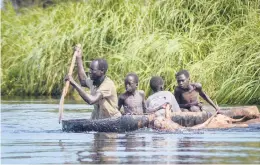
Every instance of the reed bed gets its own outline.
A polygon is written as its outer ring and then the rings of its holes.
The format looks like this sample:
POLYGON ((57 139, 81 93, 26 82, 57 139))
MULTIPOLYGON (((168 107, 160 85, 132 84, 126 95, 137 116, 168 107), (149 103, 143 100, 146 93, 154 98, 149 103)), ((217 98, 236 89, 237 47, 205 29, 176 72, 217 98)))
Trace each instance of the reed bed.
MULTIPOLYGON (((1 95, 59 95, 64 84, 63 79, 67 72, 73 52, 73 45, 80 42, 83 47, 85 66, 87 67, 91 59, 98 58, 106 58, 109 64, 108 75, 115 81, 119 94, 124 91, 124 78, 128 72, 136 72, 140 78, 139 89, 145 90, 148 96, 149 92, 149 81, 152 75, 161 75, 164 79, 167 90, 173 91, 176 84, 175 73, 181 69, 186 69, 190 71, 192 81, 202 83, 205 91, 216 101, 220 104, 260 104, 260 2, 256 0, 252 1, 246 0, 176 0, 172 1, 166 0, 142 0, 138 1, 110 0, 89 0, 87 1, 61 3, 45 9, 39 8, 22 9, 18 12, 13 9, 10 4, 5 4, 6 8, 1 11, 2 16, 1 63, 1 95)), ((74 76, 77 79, 76 72, 74 76)))

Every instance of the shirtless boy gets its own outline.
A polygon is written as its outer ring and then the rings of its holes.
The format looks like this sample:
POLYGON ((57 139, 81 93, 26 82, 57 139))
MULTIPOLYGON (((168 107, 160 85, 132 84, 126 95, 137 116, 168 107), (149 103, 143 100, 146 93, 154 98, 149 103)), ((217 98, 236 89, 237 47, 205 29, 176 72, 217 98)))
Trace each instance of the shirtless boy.
POLYGON ((118 103, 119 111, 123 105, 124 109, 124 113, 122 114, 142 114, 146 112, 145 97, 144 91, 140 90, 137 90, 138 84, 138 80, 139 82, 138 76, 134 73, 130 73, 126 76, 125 81, 125 89, 126 89, 125 93, 121 94, 119 97, 118 103))
POLYGON ((200 96, 212 106, 214 107, 217 112, 219 111, 219 107, 215 105, 208 95, 206 95, 204 91, 202 89, 202 85, 199 83, 190 83, 190 76, 188 71, 186 70, 181 70, 176 74, 176 78, 178 85, 175 89, 174 91, 174 95, 176 99, 179 104, 180 108, 184 111, 198 112, 202 110, 202 105, 199 101, 199 96, 200 96))

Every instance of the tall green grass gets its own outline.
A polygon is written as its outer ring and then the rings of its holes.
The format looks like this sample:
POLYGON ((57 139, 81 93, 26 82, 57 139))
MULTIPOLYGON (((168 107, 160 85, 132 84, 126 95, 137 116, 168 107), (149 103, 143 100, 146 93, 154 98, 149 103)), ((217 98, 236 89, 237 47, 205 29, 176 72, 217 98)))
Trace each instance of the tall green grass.
POLYGON ((79 42, 83 45, 84 59, 87 67, 90 60, 99 57, 107 58, 109 65, 108 75, 115 81, 119 93, 124 92, 124 77, 129 72, 136 72, 140 78, 139 88, 149 93, 149 79, 154 75, 161 75, 165 80, 167 90, 173 91, 176 84, 175 73, 181 69, 189 69, 192 81, 201 82, 205 91, 220 104, 228 103, 243 104, 260 104, 260 1, 238 0, 149 0, 131 1, 117 0, 87 0, 89 1, 75 3, 69 2, 55 5, 46 9, 37 8, 21 9, 18 15, 10 5, 6 5, 6 9, 1 11, 2 32, 1 47, 2 58, 1 73, 2 78, 1 87, 1 95, 44 95, 59 94, 64 84, 63 79, 67 72, 73 52, 72 46, 79 42))

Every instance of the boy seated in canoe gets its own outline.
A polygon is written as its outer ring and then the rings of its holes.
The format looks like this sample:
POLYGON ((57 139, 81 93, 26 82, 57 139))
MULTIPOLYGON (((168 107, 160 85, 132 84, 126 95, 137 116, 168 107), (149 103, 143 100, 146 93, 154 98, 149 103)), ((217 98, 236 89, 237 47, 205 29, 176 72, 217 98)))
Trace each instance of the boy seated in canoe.
POLYGON ((146 109, 145 100, 145 95, 144 91, 140 90, 137 90, 139 80, 137 75, 134 73, 130 73, 126 76, 125 81, 125 89, 126 89, 125 93, 121 94, 119 97, 118 103, 119 111, 123 105, 124 110, 123 114, 135 114, 133 115, 141 114, 145 113, 146 109))
POLYGON ((198 112, 202 111, 202 104, 203 103, 199 102, 199 96, 200 96, 212 106, 214 107, 217 112, 219 111, 219 107, 215 105, 208 95, 202 90, 202 85, 199 83, 190 83, 190 76, 188 71, 186 70, 181 70, 176 74, 176 78, 178 85, 175 89, 174 91, 174 95, 176 99, 179 104, 180 108, 182 108, 182 111, 198 112))
POLYGON ((162 110, 162 111, 160 110, 165 108, 166 107, 162 107, 168 103, 169 103, 171 107, 171 111, 174 112, 181 112, 180 108, 174 96, 171 92, 167 91, 164 90, 164 82, 162 78, 158 76, 155 76, 151 78, 150 82, 150 86, 153 92, 153 94, 149 96, 146 102, 147 109, 147 113, 155 113, 157 117, 157 115, 162 115, 161 112, 163 113, 166 111, 162 110))
POLYGON ((158 76, 153 76, 150 81, 150 88, 152 89, 153 93, 153 94, 149 96, 146 102, 148 116, 149 122, 149 127, 156 129, 160 129, 162 127, 164 128, 168 126, 164 126, 162 125, 170 123, 171 127, 176 126, 175 130, 179 128, 179 125, 171 120, 169 115, 171 115, 172 114, 168 112, 181 112, 180 108, 174 96, 171 92, 167 91, 164 90, 164 82, 162 78, 158 76), (167 120, 167 122, 164 121, 167 120))
POLYGON ((114 118, 120 117, 122 115, 118 109, 117 104, 118 99, 117 96, 116 88, 113 81, 108 77, 107 78, 106 74, 108 67, 107 61, 103 59, 96 59, 92 61, 89 67, 90 77, 86 75, 83 65, 82 57, 82 53, 81 49, 76 47, 76 51, 78 51, 76 56, 76 60, 78 72, 78 76, 80 83, 80 85, 75 81, 71 75, 66 76, 65 80, 70 82, 70 83, 77 91, 84 101, 91 105, 94 105, 94 109, 91 115, 91 119, 95 119, 114 118), (80 87, 82 86, 90 89, 90 94, 80 87))

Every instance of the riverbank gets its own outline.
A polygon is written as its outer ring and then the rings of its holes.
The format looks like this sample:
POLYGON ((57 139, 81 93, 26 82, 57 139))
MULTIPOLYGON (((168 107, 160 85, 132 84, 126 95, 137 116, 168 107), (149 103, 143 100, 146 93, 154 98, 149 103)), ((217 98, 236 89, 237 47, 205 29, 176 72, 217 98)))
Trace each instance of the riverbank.
POLYGON ((101 3, 91 0, 87 3, 81 2, 76 3, 68 2, 45 8, 22 9, 18 15, 11 6, 7 6, 6 10, 2 11, 2 38, 1 95, 60 95, 64 84, 63 80, 68 70, 73 51, 72 46, 79 42, 83 45, 84 59, 87 67, 90 59, 99 57, 107 59, 109 64, 108 75, 115 81, 119 93, 124 92, 124 77, 129 72, 136 72, 140 78, 139 88, 146 91, 146 96, 150 92, 148 82, 152 75, 161 75, 165 80, 167 90, 173 91, 176 84, 175 73, 181 69, 189 69, 192 81, 201 82, 205 91, 219 104, 260 104, 260 58, 259 54, 260 46, 260 33, 258 1, 243 2, 222 0, 214 1, 157 1, 143 1, 133 2, 108 0, 101 3))

